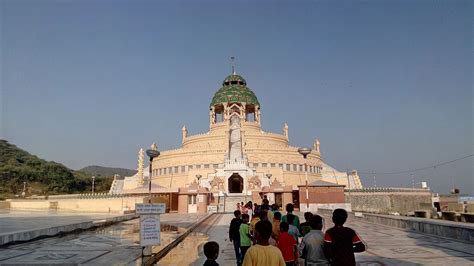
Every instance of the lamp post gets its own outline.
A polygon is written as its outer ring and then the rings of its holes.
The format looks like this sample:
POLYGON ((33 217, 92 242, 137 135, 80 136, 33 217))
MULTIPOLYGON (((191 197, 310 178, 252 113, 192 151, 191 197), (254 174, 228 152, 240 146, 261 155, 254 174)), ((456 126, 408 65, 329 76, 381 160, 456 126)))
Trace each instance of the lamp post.
POLYGON ((304 160, 305 179, 306 193, 306 205, 307 211, 309 208, 309 198, 308 185, 307 166, 307 155, 311 153, 311 149, 309 148, 303 147, 305 148, 300 148, 298 149, 298 153, 299 153, 303 156, 304 160))
POLYGON ((151 182, 152 176, 152 163, 154 158, 159 156, 160 154, 155 143, 154 142, 151 146, 151 148, 146 151, 146 153, 149 158, 149 175, 148 182, 149 198, 148 202, 151 203, 151 188, 152 180, 151 182))
POLYGON ((197 180, 198 187, 197 188, 197 196, 196 200, 197 208, 197 212, 199 209, 199 198, 200 192, 199 194, 200 184, 200 180, 202 176, 203 175, 197 174, 195 176, 197 180))
POLYGON ((23 185, 22 197, 25 197, 26 195, 26 184, 27 182, 25 182, 27 181, 23 182, 24 187, 23 185))
POLYGON ((94 193, 95 185, 95 176, 92 176, 92 193, 94 193))

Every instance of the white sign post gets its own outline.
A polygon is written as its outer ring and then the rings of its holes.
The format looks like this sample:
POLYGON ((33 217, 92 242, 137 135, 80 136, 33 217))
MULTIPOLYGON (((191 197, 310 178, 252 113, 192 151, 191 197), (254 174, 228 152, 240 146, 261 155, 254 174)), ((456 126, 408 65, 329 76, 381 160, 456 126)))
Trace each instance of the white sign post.
POLYGON ((160 245, 160 214, 165 213, 166 209, 166 204, 138 204, 138 202, 135 206, 136 214, 140 215, 140 245, 144 247, 143 255, 148 256, 152 253, 151 247, 154 245, 160 245))

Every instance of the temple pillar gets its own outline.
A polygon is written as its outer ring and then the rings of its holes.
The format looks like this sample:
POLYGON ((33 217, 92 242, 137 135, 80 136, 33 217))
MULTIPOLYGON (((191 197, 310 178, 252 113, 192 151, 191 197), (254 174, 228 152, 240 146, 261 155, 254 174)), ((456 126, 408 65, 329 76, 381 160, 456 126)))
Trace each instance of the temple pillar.
POLYGON ((186 194, 179 194, 178 197, 178 213, 188 213, 188 195, 186 194))
POLYGON ((289 203, 293 203, 293 199, 292 192, 283 192, 282 195, 282 206, 283 204, 282 208, 285 209, 285 206, 289 203))

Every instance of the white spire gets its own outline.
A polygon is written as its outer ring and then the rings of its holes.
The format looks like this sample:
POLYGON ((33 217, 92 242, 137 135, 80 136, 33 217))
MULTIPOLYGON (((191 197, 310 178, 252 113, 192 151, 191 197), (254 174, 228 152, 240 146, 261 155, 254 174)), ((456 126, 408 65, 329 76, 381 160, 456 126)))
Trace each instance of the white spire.
POLYGON ((231 57, 232 67, 232 75, 236 75, 235 68, 235 60, 234 62, 235 58, 234 56, 231 57))

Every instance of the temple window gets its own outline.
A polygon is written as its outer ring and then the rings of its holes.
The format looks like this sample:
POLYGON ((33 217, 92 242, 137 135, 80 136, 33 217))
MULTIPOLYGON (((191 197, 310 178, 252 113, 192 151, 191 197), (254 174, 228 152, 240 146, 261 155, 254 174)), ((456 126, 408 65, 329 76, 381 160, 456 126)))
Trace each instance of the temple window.
POLYGON ((218 168, 218 164, 213 164, 213 168, 216 169, 218 168))
POLYGON ((290 164, 286 164, 286 171, 291 171, 291 165, 290 164))
POLYGON ((283 164, 278 164, 278 167, 283 169, 283 164))
POLYGON ((174 166, 174 173, 178 173, 179 168, 178 167, 177 165, 175 168, 174 166))
POLYGON ((293 168, 292 166, 293 170, 293 171, 297 171, 297 165, 296 164, 292 164, 293 168))
POLYGON ((206 169, 209 168, 209 164, 204 164, 204 168, 206 169))
POLYGON ((189 165, 188 167, 188 171, 193 169, 193 165, 189 165))
POLYGON ((262 167, 266 168, 267 167, 267 163, 262 163, 262 167))
POLYGON ((172 167, 169 167, 168 170, 168 174, 172 174, 173 173, 172 169, 173 171, 172 167))
POLYGON ((271 168, 272 166, 272 168, 276 166, 276 164, 275 163, 271 163, 270 166, 271 168))
POLYGON ((196 169, 201 169, 201 165, 196 165, 196 169))
POLYGON ((181 172, 184 173, 185 171, 185 166, 181 166, 181 172))

